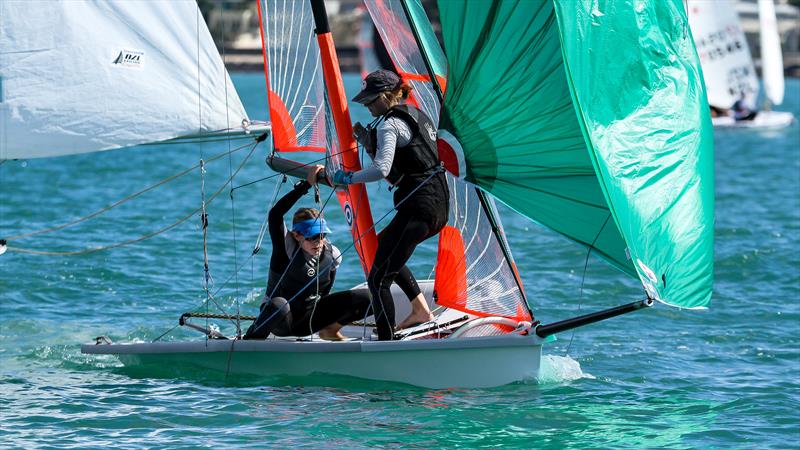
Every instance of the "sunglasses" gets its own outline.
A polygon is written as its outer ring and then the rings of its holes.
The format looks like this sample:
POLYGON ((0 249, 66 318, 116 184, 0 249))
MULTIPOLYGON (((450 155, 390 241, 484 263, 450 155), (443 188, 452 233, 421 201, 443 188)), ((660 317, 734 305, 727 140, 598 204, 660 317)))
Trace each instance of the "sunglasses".
POLYGON ((325 238, 325 234, 319 234, 308 237, 304 237, 304 239, 308 241, 317 242, 324 239, 325 238))
POLYGON ((365 107, 368 107, 373 104, 382 97, 382 93, 381 93, 372 100, 364 104, 365 107))

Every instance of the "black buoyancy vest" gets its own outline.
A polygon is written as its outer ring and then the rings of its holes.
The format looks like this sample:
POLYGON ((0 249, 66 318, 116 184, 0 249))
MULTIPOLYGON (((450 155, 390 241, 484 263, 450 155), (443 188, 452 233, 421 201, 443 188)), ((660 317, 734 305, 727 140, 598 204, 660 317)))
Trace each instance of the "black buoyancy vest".
POLYGON ((408 144, 402 147, 397 147, 390 171, 386 178, 389 183, 396 186, 407 186, 412 189, 433 173, 440 165, 437 151, 436 136, 436 129, 431 120, 423 112, 416 108, 401 104, 393 107, 384 115, 385 119, 396 117, 404 121, 410 128, 412 132, 412 139, 408 144))
POLYGON ((309 255, 300 248, 291 236, 287 234, 287 252, 290 259, 289 265, 285 272, 274 270, 270 268, 266 294, 271 298, 282 297, 288 300, 296 298, 289 303, 294 314, 301 308, 305 309, 304 303, 309 298, 319 292, 320 295, 328 295, 333 285, 336 267, 334 247, 330 243, 326 242, 320 257, 309 255), (320 271, 318 291, 316 282, 312 282, 317 274, 317 270, 320 271), (290 239, 295 242, 288 242, 290 239))
POLYGON ((419 109, 406 105, 396 105, 385 114, 384 118, 397 117, 407 123, 412 130, 412 139, 407 145, 396 148, 391 168, 387 180, 397 187, 394 196, 394 204, 398 209, 432 224, 432 228, 438 228, 447 222, 449 207, 449 192, 446 180, 438 155, 436 141, 436 128, 430 119, 419 109))

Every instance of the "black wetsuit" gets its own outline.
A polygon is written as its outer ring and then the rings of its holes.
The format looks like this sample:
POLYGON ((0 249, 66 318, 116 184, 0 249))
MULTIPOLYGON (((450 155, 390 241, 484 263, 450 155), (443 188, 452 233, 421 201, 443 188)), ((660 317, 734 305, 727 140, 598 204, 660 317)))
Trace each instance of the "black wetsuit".
POLYGON ((340 256, 336 248, 327 242, 319 258, 305 253, 284 226, 283 217, 310 188, 308 182, 302 181, 278 201, 269 212, 268 223, 272 247, 267 293, 258 318, 245 334, 245 339, 265 339, 271 332, 279 336, 308 336, 335 322, 343 325, 365 317, 370 305, 369 292, 364 289, 339 292, 330 294, 335 278, 340 256), (317 291, 321 297, 315 302, 317 291))
POLYGON ((405 265, 418 244, 438 233, 447 222, 449 211, 449 192, 444 173, 441 168, 436 149, 435 127, 429 118, 421 111, 408 105, 397 105, 390 109, 384 117, 397 117, 406 122, 412 131, 412 139, 406 146, 396 148, 390 172, 386 178, 395 188, 393 199, 397 213, 380 234, 374 262, 368 278, 368 282, 380 340, 392 340, 395 322, 394 305, 390 290, 391 283, 395 281, 402 287, 406 284, 418 285, 405 265), (409 278, 402 283, 399 274, 409 278))

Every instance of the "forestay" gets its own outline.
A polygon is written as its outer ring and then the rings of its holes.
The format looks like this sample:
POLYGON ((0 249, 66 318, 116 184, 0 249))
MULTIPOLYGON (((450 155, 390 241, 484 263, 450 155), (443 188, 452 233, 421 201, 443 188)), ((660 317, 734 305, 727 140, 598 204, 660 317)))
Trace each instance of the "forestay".
POLYGON ((195 1, 162 0, 139 2, 117 0, 98 2, 79 0, 42 2, 0 1, 0 159, 35 158, 105 150, 239 128, 247 117, 195 1))

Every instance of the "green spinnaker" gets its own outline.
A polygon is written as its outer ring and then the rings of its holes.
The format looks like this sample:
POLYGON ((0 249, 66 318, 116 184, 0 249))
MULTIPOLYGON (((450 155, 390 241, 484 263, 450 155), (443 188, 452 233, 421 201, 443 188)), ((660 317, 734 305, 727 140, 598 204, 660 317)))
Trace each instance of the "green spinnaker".
POLYGON ((713 136, 699 63, 681 0, 562 0, 534 2, 504 0, 459 2, 439 0, 443 40, 449 68, 446 98, 439 127, 456 138, 464 154, 467 179, 524 215, 592 249, 629 275, 638 276, 652 297, 672 305, 689 308, 706 306, 710 300, 713 278, 713 136))

